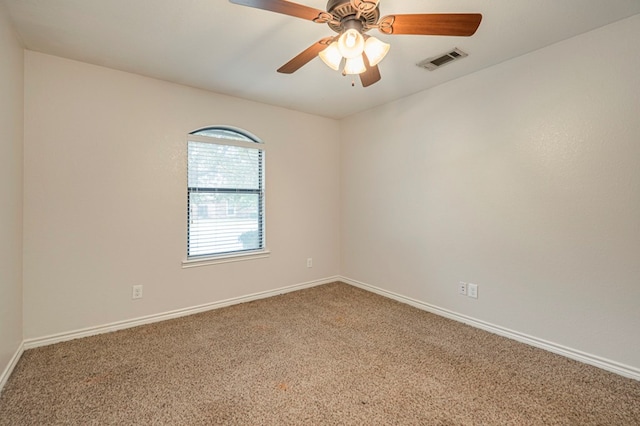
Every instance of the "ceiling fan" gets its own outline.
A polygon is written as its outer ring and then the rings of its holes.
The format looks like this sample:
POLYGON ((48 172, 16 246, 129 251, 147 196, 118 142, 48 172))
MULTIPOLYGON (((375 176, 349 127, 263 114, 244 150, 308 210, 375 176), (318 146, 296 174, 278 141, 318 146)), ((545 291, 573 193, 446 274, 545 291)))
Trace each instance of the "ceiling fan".
POLYGON ((330 67, 335 70, 342 68, 343 75, 359 75, 364 88, 382 79, 377 64, 383 59, 389 49, 389 45, 365 33, 374 28, 387 35, 407 34, 416 35, 469 36, 475 33, 482 19, 482 15, 477 13, 463 14, 399 14, 380 17, 379 0, 328 0, 326 12, 318 9, 285 0, 230 0, 231 3, 275 12, 323 24, 326 23, 337 35, 323 38, 303 51, 277 70, 281 73, 292 74, 318 55, 330 67))

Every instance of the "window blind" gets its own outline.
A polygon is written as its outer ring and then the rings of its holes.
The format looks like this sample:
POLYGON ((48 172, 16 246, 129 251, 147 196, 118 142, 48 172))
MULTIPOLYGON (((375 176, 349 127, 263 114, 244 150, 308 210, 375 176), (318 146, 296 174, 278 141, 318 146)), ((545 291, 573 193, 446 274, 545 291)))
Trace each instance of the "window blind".
MULTIPOLYGON (((188 141, 188 258, 226 254, 247 251, 264 249, 264 194, 263 190, 264 152, 261 148, 250 148, 232 144, 188 141)), ((239 140, 239 137, 225 137, 224 139, 239 140)))

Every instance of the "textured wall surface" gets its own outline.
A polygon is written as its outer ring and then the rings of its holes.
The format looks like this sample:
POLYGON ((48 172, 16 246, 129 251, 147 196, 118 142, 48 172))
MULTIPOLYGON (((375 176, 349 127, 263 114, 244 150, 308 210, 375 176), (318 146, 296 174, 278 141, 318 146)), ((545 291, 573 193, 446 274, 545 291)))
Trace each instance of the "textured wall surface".
MULTIPOLYGON (((640 17, 636 16, 407 98, 346 119, 340 122, 215 94, 139 76, 31 52, 25 57, 24 213, 21 206, 22 165, 22 49, 4 25, 0 34, 0 47, 13 59, 0 65, 2 87, 13 97, 0 99, 3 125, 1 183, 15 205, 3 204, 0 229, 10 236, 1 243, 3 270, 1 312, 10 321, 20 322, 21 277, 24 281, 24 338, 28 339, 131 319, 330 277, 337 274, 572 349, 640 368, 639 338, 640 214, 640 74, 634 41, 640 39, 640 17), (244 128, 267 142, 267 242, 270 258, 187 269, 181 267, 186 248, 186 133, 214 123, 244 128), (458 280, 480 285, 477 301, 457 294, 458 280), (131 301, 131 285, 144 284, 144 298, 131 301), (306 268, 306 257, 314 257, 313 268, 306 268)), ((2 317, 1 362, 14 352, 23 332, 20 326, 6 328, 2 317)))
POLYGON ((342 275, 347 277, 483 321, 640 369, 640 284, 640 60, 635 44, 640 38, 640 15, 627 19, 342 121, 342 275), (456 293, 459 280, 479 284, 479 298, 475 300, 456 293))
POLYGON ((22 233, 23 131, 23 49, 13 30, 3 4, 0 3, 0 65, 0 240, 0 375, 8 367, 13 356, 22 342, 22 233))
POLYGON ((25 339, 34 338, 200 305, 337 275, 339 266, 339 157, 339 127, 336 121, 224 96, 122 72, 27 51, 25 76, 25 262, 25 339), (190 131, 209 125, 230 125, 248 130, 266 142, 266 231, 270 258, 183 269, 181 263, 186 256, 186 136, 190 131), (132 301, 130 292, 133 284, 144 285, 143 299, 132 301), (306 258, 313 257, 313 268, 306 268, 306 258))

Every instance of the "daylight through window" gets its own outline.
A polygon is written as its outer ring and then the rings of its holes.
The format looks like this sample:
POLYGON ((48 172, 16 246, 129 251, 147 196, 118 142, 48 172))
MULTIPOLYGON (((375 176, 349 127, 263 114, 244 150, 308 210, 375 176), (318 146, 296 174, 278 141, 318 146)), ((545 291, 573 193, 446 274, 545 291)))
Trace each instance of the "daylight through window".
POLYGON ((192 259, 202 257, 225 255, 264 250, 264 151, 260 142, 254 137, 240 130, 226 127, 210 127, 190 133, 188 143, 188 221, 187 258, 192 259))

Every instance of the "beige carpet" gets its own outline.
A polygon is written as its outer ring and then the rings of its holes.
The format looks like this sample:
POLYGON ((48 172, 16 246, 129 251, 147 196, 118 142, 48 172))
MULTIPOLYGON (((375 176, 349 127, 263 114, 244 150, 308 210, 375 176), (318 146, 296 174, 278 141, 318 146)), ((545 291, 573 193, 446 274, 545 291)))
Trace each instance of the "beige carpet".
POLYGON ((262 300, 159 323, 25 351, 0 398, 0 425, 106 425, 309 424, 379 425, 384 424, 461 425, 640 425, 640 382, 629 379, 430 314, 338 282, 262 300))

